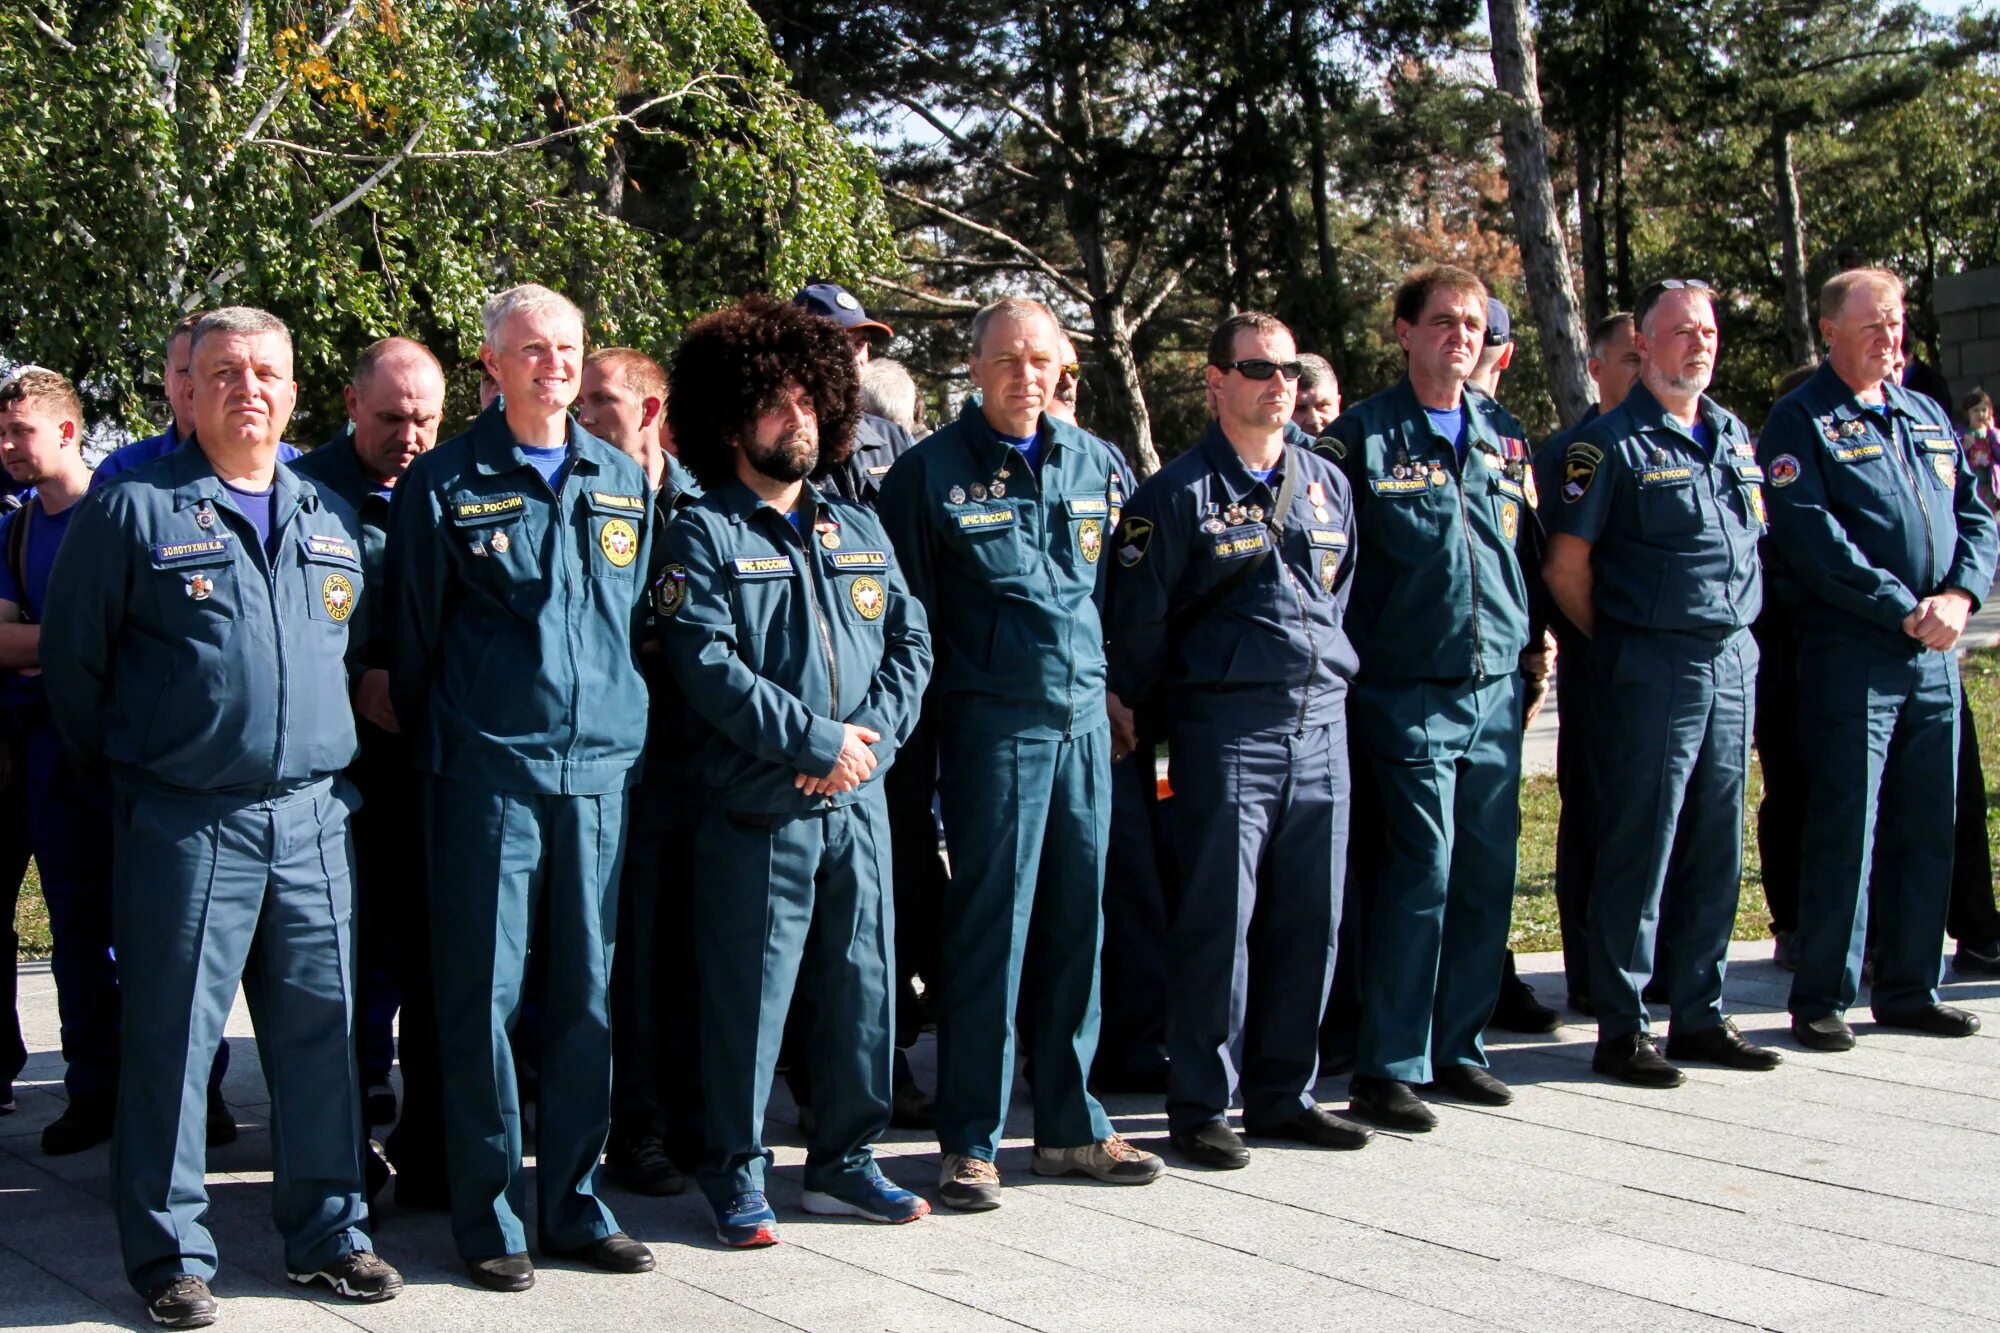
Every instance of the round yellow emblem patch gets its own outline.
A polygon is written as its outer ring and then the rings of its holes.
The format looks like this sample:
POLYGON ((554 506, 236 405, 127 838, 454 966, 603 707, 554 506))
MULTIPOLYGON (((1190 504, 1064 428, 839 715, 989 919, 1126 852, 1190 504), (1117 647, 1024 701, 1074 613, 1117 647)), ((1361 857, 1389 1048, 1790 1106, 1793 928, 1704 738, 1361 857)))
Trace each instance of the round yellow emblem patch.
POLYGON ((1956 480, 1955 456, 1947 454, 1932 454, 1933 470, 1946 488, 1955 488, 1956 480))
POLYGON ((872 576, 861 576, 854 579, 850 588, 850 597, 856 610, 864 620, 871 621, 879 619, 886 608, 886 595, 882 584, 872 576))
POLYGON ((324 608, 331 619, 336 622, 345 622, 352 612, 355 599, 353 585, 347 577, 338 573, 331 573, 324 579, 322 586, 322 597, 324 608))
POLYGON ((599 541, 600 547, 606 557, 615 567, 623 568, 632 564, 638 553, 638 536, 632 524, 622 518, 613 518, 606 521, 601 528, 599 541))
POLYGON ((1501 507, 1502 530, 1504 539, 1510 542, 1515 541, 1518 530, 1518 507, 1513 501, 1503 501, 1501 507))
POLYGON ((1097 519, 1086 519, 1079 524, 1078 538, 1079 548, 1086 561, 1094 564, 1100 559, 1103 541, 1103 524, 1097 519))
POLYGON ((1320 553, 1318 573, 1323 592, 1332 593, 1337 582, 1340 564, 1339 552, 1328 550, 1320 553))

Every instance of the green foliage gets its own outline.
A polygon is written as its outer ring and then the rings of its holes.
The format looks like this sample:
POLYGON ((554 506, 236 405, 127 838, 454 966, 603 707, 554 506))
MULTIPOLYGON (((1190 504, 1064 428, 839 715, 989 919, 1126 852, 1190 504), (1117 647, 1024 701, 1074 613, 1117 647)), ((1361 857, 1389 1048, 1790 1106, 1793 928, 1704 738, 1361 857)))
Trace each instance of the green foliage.
POLYGON ((263 304, 291 321, 299 348, 301 438, 332 424, 347 363, 365 342, 395 332, 423 338, 450 363, 477 348, 477 307, 497 286, 534 279, 565 290, 587 309, 594 339, 663 348, 692 316, 746 290, 868 272, 887 252, 885 222, 870 159, 793 92, 756 16, 739 0, 599 0, 571 7, 506 0, 352 0, 308 4, 258 0, 137 0, 116 4, 70 0, 0 8, 0 247, 0 342, 14 355, 73 373, 97 403, 139 425, 164 333, 184 310, 230 301, 263 304))

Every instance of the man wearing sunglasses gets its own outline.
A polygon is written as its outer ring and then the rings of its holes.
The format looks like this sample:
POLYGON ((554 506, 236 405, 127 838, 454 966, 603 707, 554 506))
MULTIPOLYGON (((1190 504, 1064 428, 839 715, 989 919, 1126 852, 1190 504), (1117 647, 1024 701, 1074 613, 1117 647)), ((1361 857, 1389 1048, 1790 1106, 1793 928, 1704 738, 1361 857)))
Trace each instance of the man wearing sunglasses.
POLYGON ((1113 690, 1131 700, 1161 689, 1181 810, 1174 836, 1185 887, 1167 939, 1168 1122, 1175 1150, 1197 1165, 1227 1170, 1246 1166, 1250 1155, 1226 1118, 1240 1090, 1245 1133, 1330 1148, 1359 1149, 1373 1133, 1331 1115, 1315 1102, 1318 1027, 1328 991, 1342 896, 1349 788, 1344 704, 1356 657, 1340 622, 1352 580, 1352 508, 1348 485, 1332 461, 1287 438, 1300 368, 1290 330, 1267 314, 1240 314, 1225 320, 1211 339, 1206 382, 1220 409, 1203 440, 1138 489, 1116 537, 1108 629, 1113 690))
POLYGON ((1960 678, 1953 647, 1993 579, 1997 536, 1950 421, 1937 403, 1896 383, 1893 373, 1904 321, 1903 283, 1886 270, 1862 268, 1836 275, 1820 291, 1820 327, 1828 358, 1813 376, 1774 407, 1757 450, 1769 485, 1773 540, 1802 591, 1797 611, 1799 736, 1810 783, 1800 865, 1799 964, 1789 1000, 1794 1035, 1812 1050, 1843 1051, 1856 1041, 1843 1013, 1856 1000, 1871 901, 1875 909, 1873 1009, 1876 1024, 1953 1037, 1970 1036, 1980 1025, 1974 1014, 1936 1002, 1953 855, 1960 678))
POLYGON ((1545 570, 1549 588, 1572 623, 1589 637, 1598 837, 1587 929, 1593 998, 1599 1029, 1594 1069, 1642 1087, 1677 1087, 1685 1077, 1667 1058, 1708 1062, 1743 1070, 1771 1070, 1779 1054, 1748 1044, 1721 1011, 1724 964, 1738 901, 1744 810, 1758 651, 1749 629, 1763 601, 1757 543, 1765 525, 1762 482, 1747 427, 1704 394, 1716 362, 1718 337, 1714 299, 1704 284, 1672 279, 1644 289, 1634 310, 1641 376, 1618 409, 1599 418, 1565 448, 1560 489, 1544 509, 1552 532, 1545 570), (1674 902, 1662 955, 1673 1018, 1665 1057, 1657 1050, 1641 993, 1654 968, 1662 892, 1671 877, 1674 902))
POLYGON ((1410 274, 1395 293, 1395 330, 1409 362, 1401 382, 1348 410, 1316 446, 1338 462, 1355 494, 1358 563, 1346 625, 1360 662, 1349 700, 1349 721, 1358 755, 1356 806, 1380 832, 1353 862, 1357 888, 1374 890, 1361 987, 1362 1011, 1352 1105, 1357 1114, 1390 1128, 1418 1133, 1436 1126, 1436 1115, 1412 1089, 1434 1081, 1439 1091, 1484 1105, 1506 1105, 1512 1092, 1487 1071, 1481 1035, 1497 996, 1515 881, 1522 710, 1520 656, 1528 642, 1528 585, 1517 550, 1524 524, 1533 522, 1525 446, 1513 452, 1464 389, 1484 345, 1488 293, 1479 278, 1465 269, 1439 265, 1410 274))

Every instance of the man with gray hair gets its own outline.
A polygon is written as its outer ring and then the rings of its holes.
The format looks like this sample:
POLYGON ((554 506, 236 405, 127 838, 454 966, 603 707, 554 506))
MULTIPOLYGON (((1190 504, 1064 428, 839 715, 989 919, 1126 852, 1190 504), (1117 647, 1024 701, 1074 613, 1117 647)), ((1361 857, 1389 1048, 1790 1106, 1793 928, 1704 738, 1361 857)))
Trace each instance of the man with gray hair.
POLYGON ((621 1274, 651 1270, 652 1252, 623 1233, 594 1188, 610 1120, 611 1052, 607 993, 627 802, 647 728, 648 700, 634 645, 653 511, 643 467, 569 418, 582 378, 584 323, 575 305, 548 288, 523 284, 498 294, 482 310, 482 360, 503 393, 465 432, 416 459, 396 487, 390 515, 391 705, 425 779, 431 910, 433 955, 454 1239, 474 1281, 492 1290, 523 1291, 535 1281, 526 1241, 520 1105, 510 1035, 519 1017, 529 940, 543 959, 536 1161, 540 1250, 621 1274))
POLYGON ((370 1251, 362 1186, 363 1139, 352 1049, 350 818, 357 796, 341 773, 357 750, 344 666, 350 620, 367 589, 346 506, 278 461, 277 446, 296 401, 291 338, 283 323, 262 310, 233 306, 208 313, 190 334, 193 440, 81 503, 54 569, 40 647, 48 705, 67 745, 88 769, 110 772, 117 824, 111 912, 124 1011, 111 1195, 128 1277, 158 1324, 197 1328, 215 1320, 216 1246, 205 1224, 205 1072, 241 981, 247 994, 272 1099, 273 1205, 290 1278, 360 1302, 393 1298, 403 1280, 370 1251))
POLYGON ((937 1113, 943 1202, 964 1211, 996 1208, 1001 1201, 996 1159, 1014 1071, 1016 1005, 1021 1005, 1032 1044, 1037 1175, 1085 1174, 1113 1184, 1149 1184, 1164 1164, 1120 1138, 1085 1085, 1098 1040, 1100 912, 1110 807, 1109 764, 1133 748, 1131 713, 1108 694, 1100 604, 1104 554, 1126 497, 1123 470, 1108 447, 1048 412, 1062 364, 1058 323, 1039 302, 1011 297, 982 309, 972 322, 968 370, 981 399, 898 461, 883 488, 879 508, 912 589, 929 612, 936 663, 929 703, 938 727, 942 808, 955 878, 944 904, 937 1113))
POLYGON ((862 411, 881 417, 914 436, 920 428, 918 417, 920 402, 916 383, 901 362, 887 358, 875 358, 860 366, 860 390, 862 411))

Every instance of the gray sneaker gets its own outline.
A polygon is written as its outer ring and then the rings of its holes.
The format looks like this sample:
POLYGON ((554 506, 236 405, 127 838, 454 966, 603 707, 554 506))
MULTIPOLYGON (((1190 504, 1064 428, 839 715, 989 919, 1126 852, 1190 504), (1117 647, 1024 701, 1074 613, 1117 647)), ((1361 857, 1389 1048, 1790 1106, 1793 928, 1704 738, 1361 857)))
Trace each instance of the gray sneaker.
POLYGON ((397 1271, 370 1251, 356 1250, 343 1255, 319 1270, 311 1272, 287 1272, 290 1281, 303 1285, 322 1283, 331 1288, 336 1295, 355 1302, 372 1303, 393 1299, 403 1288, 403 1280, 397 1271))
POLYGON ((961 1211, 985 1211, 997 1208, 1001 1205, 1001 1180, 995 1163, 967 1155, 946 1152, 942 1158, 939 1182, 940 1198, 946 1205, 961 1211))
POLYGON ((1115 1133, 1103 1140, 1073 1148, 1035 1148, 1033 1164, 1035 1174, 1049 1177, 1082 1174, 1104 1183, 1124 1185, 1142 1185, 1151 1183, 1163 1173, 1165 1164, 1159 1156, 1136 1148, 1115 1133))

